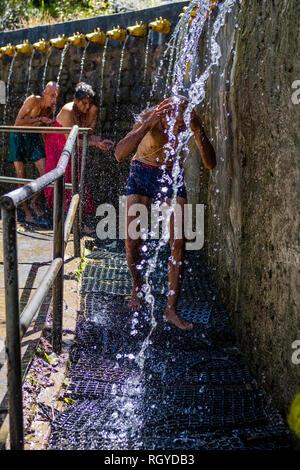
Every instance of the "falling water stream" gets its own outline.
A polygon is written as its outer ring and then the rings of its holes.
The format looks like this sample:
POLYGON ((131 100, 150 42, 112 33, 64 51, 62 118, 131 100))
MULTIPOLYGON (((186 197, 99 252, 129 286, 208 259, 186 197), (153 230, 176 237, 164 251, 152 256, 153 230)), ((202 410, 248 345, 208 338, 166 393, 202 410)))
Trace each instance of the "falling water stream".
POLYGON ((45 86, 46 75, 47 71, 48 63, 50 56, 54 48, 50 47, 46 54, 46 56, 44 68, 42 80, 42 90, 44 90, 45 86))
POLYGON ((33 49, 29 62, 28 71, 27 85, 25 98, 27 98, 30 92, 30 81, 31 79, 32 63, 35 52, 35 49, 33 49))
POLYGON ((58 73, 57 80, 56 80, 58 85, 59 85, 62 71, 63 68, 64 60, 66 53, 70 45, 69 43, 66 43, 63 49, 61 56, 60 64, 58 73))
POLYGON ((120 96, 120 90, 121 78, 123 67, 124 55, 126 46, 128 39, 129 36, 126 36, 125 40, 123 43, 123 44, 120 57, 120 62, 118 76, 117 88, 116 95, 116 108, 118 108, 120 96))
POLYGON ((90 43, 88 41, 85 46, 83 51, 82 56, 80 67, 80 73, 79 82, 81 82, 84 68, 86 53, 88 47, 90 43))
POLYGON ((12 59, 9 70, 8 75, 6 90, 6 102, 4 107, 3 120, 3 125, 6 125, 6 119, 9 101, 10 84, 14 66, 16 55, 16 51, 12 59))
MULTIPOLYGON (((176 138, 174 134, 174 127, 176 120, 176 111, 173 117, 169 116, 168 142, 165 146, 165 150, 166 158, 170 157, 174 158, 174 164, 172 169, 173 185, 174 191, 171 204, 169 208, 166 212, 168 222, 165 226, 165 230, 169 223, 171 216, 175 211, 176 197, 178 189, 180 185, 179 181, 180 167, 179 162, 182 151, 186 150, 188 141, 193 135, 189 124, 192 110, 204 100, 205 96, 205 87, 212 68, 219 64, 219 60, 222 54, 220 47, 217 42, 217 36, 222 26, 224 25, 226 16, 231 10, 235 4, 235 0, 226 0, 219 5, 208 46, 208 51, 209 55, 208 64, 203 73, 196 76, 194 80, 185 85, 185 79, 187 64, 194 61, 197 56, 197 50, 200 37, 207 19, 207 14, 210 10, 210 4, 209 0, 203 0, 200 4, 198 0, 193 0, 188 7, 185 14, 179 22, 173 34, 179 38, 178 43, 180 48, 177 52, 173 75, 174 79, 171 91, 171 95, 178 98, 178 106, 180 102, 180 95, 187 95, 189 102, 186 110, 184 114, 184 119, 187 129, 178 135, 178 144, 175 152, 173 148, 173 143, 176 138), (187 32, 187 27, 192 9, 196 5, 198 5, 196 16, 187 32), (178 29, 180 33, 178 36, 178 29)), ((154 256, 148 260, 148 264, 145 276, 145 282, 142 288, 145 300, 148 304, 151 312, 151 329, 138 354, 135 359, 141 370, 143 370, 145 355, 145 351, 149 344, 151 335, 157 324, 154 315, 154 297, 151 291, 151 286, 149 281, 151 275, 157 267, 157 261, 159 252, 161 248, 165 243, 165 237, 169 234, 163 233, 155 250, 154 256)))
POLYGON ((143 79, 143 89, 146 85, 147 73, 149 51, 149 47, 151 42, 153 30, 150 30, 148 35, 147 38, 145 50, 144 70, 143 79))
POLYGON ((99 99, 100 113, 101 113, 103 102, 103 95, 104 77, 104 73, 106 60, 106 56, 108 44, 108 38, 106 38, 105 44, 103 49, 102 56, 101 67, 100 76, 99 99))
MULTIPOLYGON (((7 81, 6 90, 6 99, 4 107, 2 124, 6 126, 6 121, 9 104, 10 84, 14 66, 15 60, 17 53, 15 52, 10 64, 7 81)), ((2 162, 5 162, 4 161, 6 157, 4 157, 5 153, 5 144, 6 140, 4 132, 2 135, 2 153, 3 155, 2 162)), ((3 174, 3 168, 2 166, 1 169, 1 174, 3 174)), ((3 167, 3 163, 2 164, 3 167)))

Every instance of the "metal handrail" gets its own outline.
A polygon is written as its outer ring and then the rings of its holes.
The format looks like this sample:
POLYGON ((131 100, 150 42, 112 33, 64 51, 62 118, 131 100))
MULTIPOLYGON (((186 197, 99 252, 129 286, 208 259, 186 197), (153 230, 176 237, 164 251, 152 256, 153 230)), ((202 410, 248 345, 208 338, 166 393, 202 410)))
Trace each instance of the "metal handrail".
MULTIPOLYGON (((5 125, 5 126, 1 125, 3 126, 0 126, 0 132, 6 132, 11 133, 9 132, 26 133, 32 133, 47 134, 51 133, 60 134, 69 134, 72 130, 74 126, 72 127, 57 127, 35 126, 9 126, 5 125)), ((92 129, 90 128, 80 128, 80 133, 85 134, 87 135, 92 133, 92 129)))
POLYGON ((7 132, 21 132, 30 133, 34 130, 40 133, 57 132, 70 134, 67 140, 56 168, 22 187, 3 195, 0 199, 3 223, 4 269, 5 285, 6 321, 6 338, 8 393, 10 440, 10 448, 18 450, 24 449, 21 356, 21 338, 23 337, 53 284, 53 323, 52 342, 53 350, 59 355, 61 351, 62 337, 63 295, 64 251, 68 238, 73 225, 74 251, 74 256, 80 256, 80 215, 77 210, 81 194, 79 189, 83 187, 83 175, 79 186, 77 147, 76 143, 79 133, 83 134, 83 148, 82 161, 85 161, 88 144, 88 135, 92 129, 80 128, 76 125, 71 128, 23 127, 17 128, 13 126, 0 126, 0 131, 7 132), (42 282, 20 316, 19 311, 18 267, 17 244, 16 215, 17 206, 54 182, 54 199, 53 222, 54 239, 53 248, 53 259, 42 282), (66 219, 64 224, 64 198, 65 184, 64 179, 66 168, 71 155, 72 157, 72 198, 66 219))
MULTIPOLYGON (((15 183, 21 185, 29 183, 36 180, 25 178, 9 177, 0 175, 0 183, 9 183, 7 184, 15 183)), ((68 189, 72 189, 72 184, 70 183, 65 183, 65 188, 68 189)), ((51 187, 54 187, 54 183, 52 183, 47 186, 51 187)))

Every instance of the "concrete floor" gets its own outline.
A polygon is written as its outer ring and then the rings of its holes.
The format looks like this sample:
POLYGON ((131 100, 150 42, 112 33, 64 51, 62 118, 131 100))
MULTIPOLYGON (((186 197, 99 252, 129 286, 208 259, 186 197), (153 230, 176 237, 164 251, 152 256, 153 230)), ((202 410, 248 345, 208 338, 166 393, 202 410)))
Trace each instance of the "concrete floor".
MULTIPOLYGON (((52 231, 46 230, 40 230, 28 231, 19 223, 17 230, 18 234, 17 238, 18 248, 19 272, 19 288, 20 310, 22 311, 25 306, 34 293, 44 276, 52 259, 52 255, 53 235, 52 231)), ((2 366, 4 358, 4 344, 6 332, 5 331, 5 301, 4 278, 3 251, 3 242, 2 221, 0 221, 0 367, 2 366)))

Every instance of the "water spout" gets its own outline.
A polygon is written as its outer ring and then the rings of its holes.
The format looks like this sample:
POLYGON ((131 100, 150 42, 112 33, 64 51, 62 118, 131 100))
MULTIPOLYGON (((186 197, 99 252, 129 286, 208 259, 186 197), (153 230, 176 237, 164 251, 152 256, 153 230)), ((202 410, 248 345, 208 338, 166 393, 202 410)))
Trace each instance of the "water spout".
POLYGON ((8 45, 2 47, 1 50, 2 53, 9 56, 14 57, 16 51, 16 47, 14 46, 10 43, 6 44, 8 45))
POLYGON ((56 48, 60 49, 64 49, 65 45, 68 43, 68 39, 63 35, 61 36, 59 35, 58 37, 50 40, 50 45, 56 48))
POLYGON ((147 25, 141 21, 139 24, 136 20, 136 24, 134 26, 130 26, 126 28, 127 34, 131 36, 143 38, 144 37, 146 37, 147 33, 147 25))
POLYGON ((34 49, 36 49, 42 52, 43 53, 47 53, 51 46, 49 41, 45 41, 44 37, 43 39, 41 39, 37 42, 33 44, 34 49))
POLYGON ((150 30, 153 30, 163 34, 168 34, 170 31, 171 27, 171 23, 166 19, 162 19, 162 17, 158 18, 160 19, 156 18, 156 20, 150 23, 149 24, 148 26, 150 30))
POLYGON ((105 45, 106 40, 106 36, 104 32, 99 29, 101 28, 96 28, 98 29, 94 29, 94 32, 86 34, 86 36, 85 36, 87 40, 95 44, 101 45, 105 45))
POLYGON ((32 45, 30 44, 28 40, 24 40, 23 43, 15 46, 16 48, 17 53, 22 53, 22 54, 30 56, 34 50, 32 45))
POLYGON ((69 43, 74 45, 78 47, 86 47, 87 41, 84 34, 78 32, 72 36, 68 37, 68 39, 69 43))
POLYGON ((120 42, 121 42, 125 41, 126 37, 126 31, 125 29, 121 29, 120 26, 117 26, 117 28, 113 28, 113 29, 106 32, 106 36, 111 39, 114 39, 120 42))

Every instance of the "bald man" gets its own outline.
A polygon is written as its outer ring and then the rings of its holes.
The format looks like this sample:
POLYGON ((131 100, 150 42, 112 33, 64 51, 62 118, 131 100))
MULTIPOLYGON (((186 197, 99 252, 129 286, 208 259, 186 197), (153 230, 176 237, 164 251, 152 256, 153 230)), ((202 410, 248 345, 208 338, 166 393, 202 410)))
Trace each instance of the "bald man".
MULTIPOLYGON (((16 173, 18 178, 26 178, 25 164, 33 161, 41 177, 45 172, 45 151, 43 137, 41 134, 35 134, 11 132, 9 139, 9 154, 8 161, 14 163, 16 173)), ((43 92, 42 96, 32 95, 26 98, 16 118, 14 126, 50 126, 53 122, 52 118, 56 102, 60 92, 59 88, 56 82, 48 82, 43 92)), ((30 224, 35 224, 35 217, 41 217, 43 214, 37 203, 38 193, 32 198, 30 207, 26 201, 23 204, 25 215, 25 223, 30 224)))

